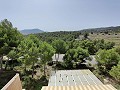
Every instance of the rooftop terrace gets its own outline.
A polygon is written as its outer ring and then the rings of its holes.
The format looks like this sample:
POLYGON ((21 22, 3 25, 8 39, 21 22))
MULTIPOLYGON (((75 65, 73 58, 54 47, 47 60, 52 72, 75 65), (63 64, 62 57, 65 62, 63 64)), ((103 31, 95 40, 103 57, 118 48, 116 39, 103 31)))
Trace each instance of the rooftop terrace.
POLYGON ((51 74, 49 81, 48 86, 68 86, 83 85, 98 85, 99 83, 99 85, 103 84, 90 70, 84 69, 86 70, 59 70, 55 72, 56 71, 52 71, 51 74))
POLYGON ((42 90, 118 90, 116 89, 111 85, 109 84, 105 85, 92 73, 89 69, 85 69, 83 70, 64 70, 52 71, 51 73, 51 77, 50 75, 48 86, 44 86, 43 85, 42 90))

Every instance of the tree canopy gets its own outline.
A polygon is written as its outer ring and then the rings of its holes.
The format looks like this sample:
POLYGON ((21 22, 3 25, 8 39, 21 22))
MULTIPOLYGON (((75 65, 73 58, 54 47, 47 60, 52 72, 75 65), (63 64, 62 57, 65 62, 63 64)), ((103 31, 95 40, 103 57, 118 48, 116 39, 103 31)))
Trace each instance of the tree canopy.
MULTIPOLYGON (((3 55, 7 55, 9 52, 15 48, 17 48, 17 47, 22 39, 23 37, 17 29, 18 28, 14 28, 11 22, 6 19, 4 19, 4 20, 0 22, 0 55, 1 59, 3 56, 3 55)), ((0 60, 1 66, 1 70, 2 68, 2 59, 0 60)))
POLYGON ((44 76, 45 74, 45 67, 48 62, 52 61, 52 56, 54 55, 55 51, 53 47, 49 44, 45 42, 44 41, 40 47, 39 46, 40 53, 40 57, 42 65, 43 63, 44 71, 44 76))
POLYGON ((120 60, 120 56, 117 52, 116 53, 114 49, 109 49, 111 50, 99 50, 101 51, 97 52, 96 57, 98 63, 98 67, 100 71, 104 73, 105 72, 106 73, 107 71, 107 74, 110 69, 111 71, 112 66, 117 65, 120 60))
POLYGON ((89 57, 89 55, 88 51, 79 47, 76 49, 71 49, 67 51, 64 57, 65 66, 67 67, 71 67, 69 66, 74 67, 76 66, 76 65, 84 62, 84 58, 89 57))
POLYGON ((113 66, 112 68, 109 72, 109 74, 113 77, 118 81, 120 81, 120 62, 116 65, 118 66, 113 66))

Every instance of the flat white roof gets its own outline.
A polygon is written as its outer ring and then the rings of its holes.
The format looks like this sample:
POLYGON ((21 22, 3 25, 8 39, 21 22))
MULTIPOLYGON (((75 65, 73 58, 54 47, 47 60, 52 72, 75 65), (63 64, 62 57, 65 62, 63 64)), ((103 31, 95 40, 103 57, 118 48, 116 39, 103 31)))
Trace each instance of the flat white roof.
POLYGON ((82 70, 59 70, 55 72, 56 71, 52 71, 51 73, 51 77, 50 75, 48 86, 69 86, 84 85, 103 85, 103 84, 90 70, 86 69, 82 70))

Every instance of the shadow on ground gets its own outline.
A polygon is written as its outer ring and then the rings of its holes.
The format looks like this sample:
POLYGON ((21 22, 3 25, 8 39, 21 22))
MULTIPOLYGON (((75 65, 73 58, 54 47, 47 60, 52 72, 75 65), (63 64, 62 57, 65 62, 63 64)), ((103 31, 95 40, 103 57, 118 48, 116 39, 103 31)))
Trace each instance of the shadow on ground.
POLYGON ((22 78, 24 78, 23 84, 23 88, 25 88, 27 90, 41 90, 42 86, 47 86, 48 85, 48 81, 45 76, 43 76, 39 79, 34 79, 30 77, 27 76, 22 78))
POLYGON ((0 70, 0 89, 4 87, 16 74, 16 73, 20 73, 19 72, 12 70, 0 70))

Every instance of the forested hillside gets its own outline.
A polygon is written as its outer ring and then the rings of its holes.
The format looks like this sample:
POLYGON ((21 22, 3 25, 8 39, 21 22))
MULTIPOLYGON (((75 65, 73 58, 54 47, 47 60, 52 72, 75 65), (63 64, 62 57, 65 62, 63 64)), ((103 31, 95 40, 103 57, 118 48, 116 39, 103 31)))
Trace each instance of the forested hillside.
POLYGON ((120 26, 115 26, 117 27, 108 27, 100 28, 86 29, 75 31, 63 31, 49 32, 40 33, 36 34, 40 39, 44 41, 44 40, 48 42, 50 42, 54 39, 58 39, 59 38, 65 41, 71 41, 76 39, 80 39, 79 38, 80 35, 84 35, 86 33, 94 34, 92 33, 101 34, 99 33, 106 34, 116 34, 117 36, 117 33, 120 33, 120 26))
POLYGON ((80 31, 61 31, 57 32, 47 32, 36 34, 40 40, 41 39, 43 41, 52 42, 52 40, 61 39, 65 41, 71 41, 77 39, 81 33, 80 31))
POLYGON ((85 29, 79 31, 83 32, 87 32, 92 33, 90 32, 98 33, 102 33, 106 32, 111 33, 120 33, 120 26, 115 26, 117 27, 105 27, 97 28, 85 29))

